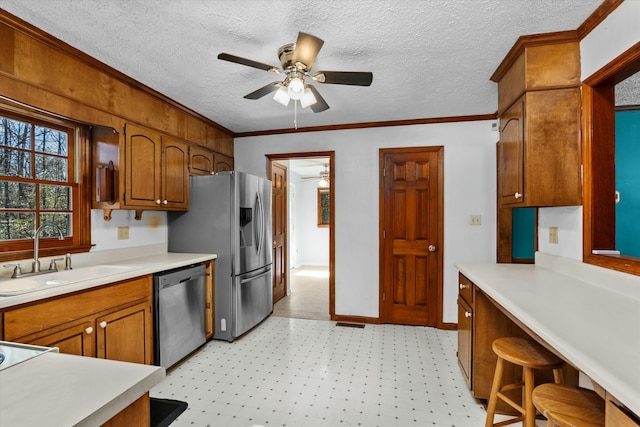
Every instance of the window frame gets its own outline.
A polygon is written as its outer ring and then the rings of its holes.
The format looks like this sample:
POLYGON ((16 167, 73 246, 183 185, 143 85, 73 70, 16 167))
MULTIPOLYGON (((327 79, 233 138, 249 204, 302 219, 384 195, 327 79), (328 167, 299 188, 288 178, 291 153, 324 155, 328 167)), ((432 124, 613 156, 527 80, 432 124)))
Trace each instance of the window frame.
POLYGON ((640 276, 640 258, 625 256, 594 254, 592 250, 615 249, 615 204, 613 196, 615 189, 615 109, 614 86, 640 70, 640 41, 585 80, 582 85, 583 143, 583 262, 640 276))
POLYGON ((330 226, 331 205, 330 204, 331 197, 331 193, 330 188, 326 187, 317 187, 317 228, 329 228, 330 226), (327 200, 329 206, 323 206, 322 203, 323 195, 326 194, 327 200), (323 221, 324 213, 327 210, 328 217, 327 222, 323 221))
MULTIPOLYGON (((91 247, 91 234, 90 211, 91 206, 90 167, 90 131, 87 125, 4 99, 0 97, 0 116, 29 123, 36 126, 41 126, 62 131, 67 131, 69 135, 69 145, 67 157, 69 164, 67 185, 72 185, 72 235, 61 241, 56 238, 43 238, 40 242, 39 257, 54 256, 69 253, 87 252, 91 247)), ((29 259, 34 257, 33 238, 10 241, 3 241, 0 250, 0 262, 29 259)))

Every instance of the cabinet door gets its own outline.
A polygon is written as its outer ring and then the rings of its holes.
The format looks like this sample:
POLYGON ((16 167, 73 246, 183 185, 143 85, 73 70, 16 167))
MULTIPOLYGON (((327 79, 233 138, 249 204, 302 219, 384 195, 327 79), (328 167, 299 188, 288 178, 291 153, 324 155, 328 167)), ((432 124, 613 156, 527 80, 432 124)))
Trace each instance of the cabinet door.
POLYGON ((189 183, 188 166, 188 144, 167 137, 163 137, 161 174, 162 178, 162 195, 161 202, 163 208, 188 210, 189 194, 188 187, 189 183))
POLYGON ((190 175, 209 175, 214 173, 214 154, 213 152, 203 148, 195 146, 191 146, 189 149, 189 171, 190 175))
POLYGON ((150 302, 145 302, 104 315, 96 318, 97 357, 130 362, 148 364, 152 364, 152 338, 153 328, 150 302))
POLYGON ((48 334, 37 339, 25 342, 28 344, 50 347, 57 347, 61 353, 93 357, 95 356, 95 323, 91 320, 62 330, 48 334))
POLYGON ((523 188, 524 190, 524 120, 525 104, 524 97, 513 105, 500 119, 500 140, 498 144, 498 180, 499 204, 511 204, 522 203, 524 199, 523 188))
POLYGON ((125 129, 125 193, 123 198, 125 206, 136 207, 159 207, 161 194, 161 176, 160 172, 161 164, 160 158, 162 153, 160 134, 128 124, 125 129))
POLYGON ((215 162, 214 166, 215 172, 228 171, 234 171, 234 161, 232 157, 224 155, 219 153, 215 153, 214 162, 215 162))
POLYGON ((472 358, 472 311, 468 304, 460 297, 458 299, 458 349, 457 354, 458 362, 463 374, 465 381, 470 389, 472 388, 471 380, 472 358))

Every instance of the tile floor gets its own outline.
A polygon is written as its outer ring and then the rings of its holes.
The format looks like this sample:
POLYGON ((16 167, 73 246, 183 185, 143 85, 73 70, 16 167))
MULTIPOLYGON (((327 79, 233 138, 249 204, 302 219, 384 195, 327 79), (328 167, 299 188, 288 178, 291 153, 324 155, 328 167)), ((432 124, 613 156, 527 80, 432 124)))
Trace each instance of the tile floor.
POLYGON ((165 380, 151 390, 151 396, 188 401, 189 407, 171 426, 222 426, 226 427, 281 426, 309 427, 314 426, 399 426, 475 427, 484 425, 485 411, 469 392, 459 371, 455 356, 457 341, 456 332, 431 328, 391 325, 367 325, 364 329, 338 326, 332 321, 287 318, 271 316, 248 334, 233 342, 211 341, 184 362, 171 370, 165 380))

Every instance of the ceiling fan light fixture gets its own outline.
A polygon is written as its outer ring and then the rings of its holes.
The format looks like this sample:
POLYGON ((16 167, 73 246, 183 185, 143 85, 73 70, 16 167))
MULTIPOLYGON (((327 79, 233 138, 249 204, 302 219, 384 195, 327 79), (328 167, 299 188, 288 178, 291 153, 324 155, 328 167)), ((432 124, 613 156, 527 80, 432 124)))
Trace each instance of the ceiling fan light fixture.
POLYGON ((307 87, 306 87, 303 95, 300 99, 300 103, 303 109, 304 108, 305 108, 316 103, 317 101, 312 91, 307 87))
POLYGON ((290 98, 296 100, 300 100, 304 94, 305 88, 303 80, 298 77, 293 77, 289 82, 287 86, 288 88, 288 94, 290 98))
POLYGON ((329 187, 329 182, 324 176, 318 183, 318 187, 325 188, 329 187))
POLYGON ((285 86, 281 86, 276 92, 273 97, 273 99, 284 106, 287 106, 290 100, 290 98, 287 87, 285 86))

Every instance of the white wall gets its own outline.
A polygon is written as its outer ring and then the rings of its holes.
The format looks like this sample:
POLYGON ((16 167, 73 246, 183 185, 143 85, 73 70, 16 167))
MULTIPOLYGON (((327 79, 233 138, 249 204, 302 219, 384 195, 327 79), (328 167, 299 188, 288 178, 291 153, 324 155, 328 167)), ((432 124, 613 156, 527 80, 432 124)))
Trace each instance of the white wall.
POLYGON ((329 228, 318 228, 317 223, 317 184, 318 180, 309 180, 303 181, 295 174, 290 172, 290 180, 293 174, 298 178, 294 178, 296 185, 295 216, 295 228, 297 252, 295 267, 308 266, 329 266, 329 228))
MULTIPOLYGON (((640 41, 640 0, 628 0, 623 3, 584 39, 580 42, 581 60, 581 79, 584 80, 593 74, 632 46, 640 41)), ((539 235, 538 244, 539 251, 575 259, 582 260, 583 228, 582 207, 573 207, 571 208, 539 208, 539 224, 538 229, 539 235), (548 244, 548 228, 552 226, 558 227, 558 244, 548 244)))
POLYGON ((168 240, 167 213, 160 211, 143 211, 142 217, 141 221, 135 220, 135 211, 127 210, 114 210, 110 221, 103 220, 103 210, 91 210, 91 230, 92 242, 95 246, 91 250, 92 252, 126 248, 159 244, 167 244, 168 240), (117 226, 129 226, 129 240, 117 240, 117 226))
POLYGON ((444 295, 443 322, 457 323, 457 273, 454 262, 495 262, 495 217, 496 183, 495 144, 500 136, 491 129, 491 121, 345 130, 237 138, 234 143, 236 169, 266 177, 267 169, 266 154, 324 151, 335 151, 335 174, 336 278, 336 315, 378 317, 379 273, 378 266, 379 186, 378 165, 379 148, 419 146, 444 146, 445 203, 444 212, 444 246, 441 251, 444 267, 444 295), (470 226, 467 219, 470 214, 482 214, 482 226, 470 226))

